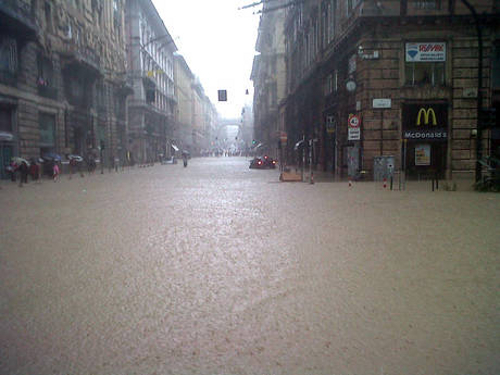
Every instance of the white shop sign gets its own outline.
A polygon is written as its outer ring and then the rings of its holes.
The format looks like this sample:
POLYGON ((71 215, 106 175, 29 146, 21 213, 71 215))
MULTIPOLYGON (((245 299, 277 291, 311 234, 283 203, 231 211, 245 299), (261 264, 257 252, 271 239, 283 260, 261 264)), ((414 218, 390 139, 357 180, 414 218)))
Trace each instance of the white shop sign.
POLYGON ((429 42, 427 43, 406 43, 405 54, 406 58, 405 59, 406 62, 442 62, 446 61, 446 42, 429 42))

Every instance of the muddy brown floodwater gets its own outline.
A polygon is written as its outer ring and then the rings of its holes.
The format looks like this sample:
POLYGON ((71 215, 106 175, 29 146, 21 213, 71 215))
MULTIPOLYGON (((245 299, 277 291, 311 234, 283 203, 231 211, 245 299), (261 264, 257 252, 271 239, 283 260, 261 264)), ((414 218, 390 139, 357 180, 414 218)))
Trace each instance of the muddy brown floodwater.
POLYGON ((356 183, 350 190, 347 183, 278 183, 278 171, 249 170, 246 158, 191 159, 188 167, 166 165, 69 180, 65 175, 59 183, 48 181, 19 188, 3 182, 0 194, 0 374, 327 374, 500 374, 499 256, 500 248, 500 195, 465 191, 432 193, 429 186, 410 182, 406 191, 385 191, 377 183, 356 183))

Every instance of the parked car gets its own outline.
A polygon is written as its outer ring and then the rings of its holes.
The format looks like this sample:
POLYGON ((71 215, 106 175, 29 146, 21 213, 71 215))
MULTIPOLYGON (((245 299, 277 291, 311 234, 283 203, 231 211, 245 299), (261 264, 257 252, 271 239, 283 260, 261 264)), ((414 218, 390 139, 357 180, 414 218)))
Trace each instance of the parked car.
POLYGON ((261 157, 256 157, 250 161, 250 165, 249 168, 252 169, 274 169, 276 166, 277 161, 267 155, 265 155, 261 157))

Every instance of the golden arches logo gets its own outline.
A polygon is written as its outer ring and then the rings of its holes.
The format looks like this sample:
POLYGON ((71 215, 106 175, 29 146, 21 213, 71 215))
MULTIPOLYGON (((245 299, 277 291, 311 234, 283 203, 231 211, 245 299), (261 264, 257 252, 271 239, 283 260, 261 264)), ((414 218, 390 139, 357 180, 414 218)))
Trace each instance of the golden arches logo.
POLYGON ((421 125, 421 121, 422 115, 423 113, 424 119, 424 124, 427 125, 429 124, 430 117, 432 114, 432 125, 436 126, 437 124, 437 120, 435 112, 433 108, 427 108, 429 109, 421 108, 418 113, 417 118, 417 125, 421 125))

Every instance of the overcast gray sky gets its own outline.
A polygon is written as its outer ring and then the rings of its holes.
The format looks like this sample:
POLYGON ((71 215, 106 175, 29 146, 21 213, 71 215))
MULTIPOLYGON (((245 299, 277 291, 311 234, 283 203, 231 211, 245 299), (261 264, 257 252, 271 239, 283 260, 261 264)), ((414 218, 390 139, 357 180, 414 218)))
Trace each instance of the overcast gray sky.
POLYGON ((220 114, 224 117, 240 117, 242 105, 252 102, 253 92, 250 77, 259 20, 259 15, 252 14, 260 7, 243 10, 238 10, 239 7, 252 3, 252 0, 154 0, 153 1, 169 32, 175 40, 180 53, 184 56, 194 74, 199 77, 207 95, 216 106, 220 114), (226 89, 228 93, 228 103, 217 102, 217 93, 218 89, 226 89), (246 88, 250 91, 250 95, 245 95, 246 88))

